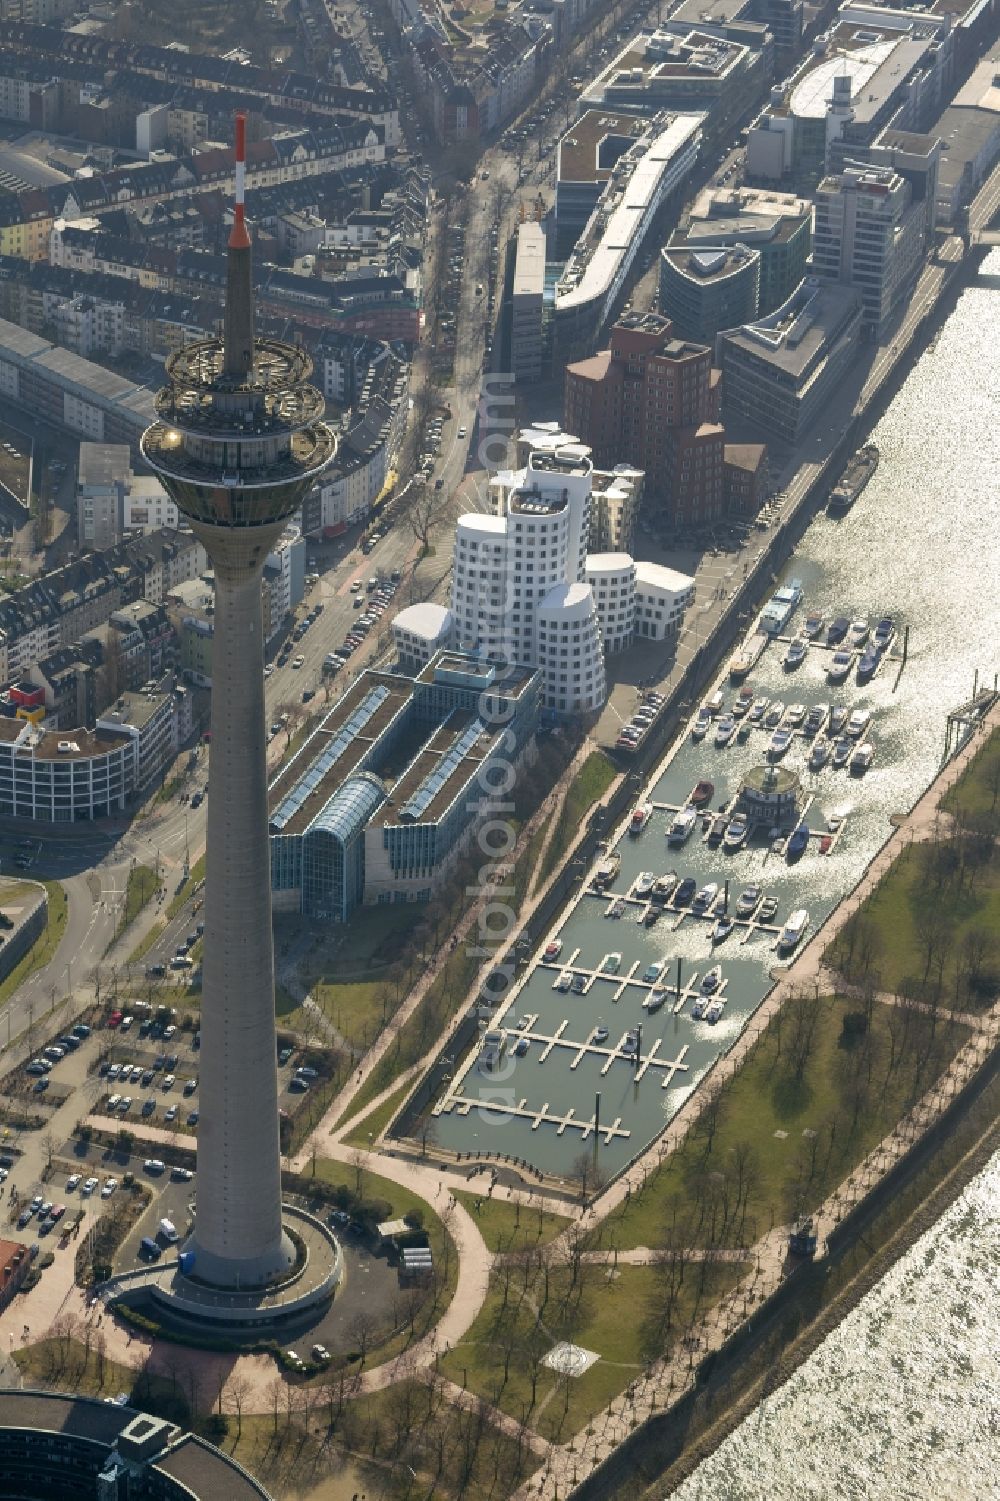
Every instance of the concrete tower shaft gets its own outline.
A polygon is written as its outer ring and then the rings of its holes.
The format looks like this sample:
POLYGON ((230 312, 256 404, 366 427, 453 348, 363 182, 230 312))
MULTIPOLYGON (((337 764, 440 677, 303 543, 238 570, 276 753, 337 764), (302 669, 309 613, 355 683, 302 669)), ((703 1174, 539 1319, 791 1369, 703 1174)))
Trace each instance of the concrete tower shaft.
POLYGON ((156 397, 158 419, 143 435, 141 451, 203 543, 215 569, 216 597, 213 636, 211 794, 208 804, 197 1215, 187 1250, 195 1252, 191 1274, 227 1292, 265 1285, 287 1274, 295 1251, 282 1225, 264 713, 261 583, 264 560, 311 483, 333 458, 336 440, 325 425, 323 396, 308 382, 313 366, 303 350, 272 340, 254 340, 250 246, 243 213, 244 122, 237 117, 237 210, 230 240, 224 339, 201 340, 176 352, 167 363, 168 385, 156 397))

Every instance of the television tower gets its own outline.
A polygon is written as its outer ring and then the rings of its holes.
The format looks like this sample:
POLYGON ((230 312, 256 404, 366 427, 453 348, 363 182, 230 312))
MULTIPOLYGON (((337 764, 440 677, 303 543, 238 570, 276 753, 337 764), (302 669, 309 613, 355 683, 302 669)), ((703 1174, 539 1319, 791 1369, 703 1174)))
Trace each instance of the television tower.
POLYGON ((313 361, 298 347, 254 335, 251 245, 245 222, 245 115, 236 115, 235 211, 229 245, 223 338, 202 339, 175 352, 167 362, 168 385, 156 395, 157 420, 142 434, 141 451, 207 551, 216 573, 212 681, 211 797, 208 802, 196 1220, 182 1263, 185 1271, 221 1289, 257 1288, 284 1276, 295 1261, 294 1246, 282 1226, 263 678, 262 575, 265 559, 312 482, 335 455, 335 439, 324 423, 325 399, 309 381, 313 361))

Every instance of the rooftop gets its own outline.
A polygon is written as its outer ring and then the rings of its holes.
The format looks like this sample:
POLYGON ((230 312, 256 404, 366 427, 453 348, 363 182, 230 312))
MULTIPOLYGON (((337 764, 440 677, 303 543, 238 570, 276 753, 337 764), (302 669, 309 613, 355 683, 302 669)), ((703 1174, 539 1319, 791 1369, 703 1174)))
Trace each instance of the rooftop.
POLYGON ((854 288, 805 279, 783 306, 773 313, 741 328, 723 333, 724 345, 730 344, 745 351, 797 380, 807 374, 825 348, 834 344, 850 323, 861 303, 854 288))
POLYGON ((81 442, 79 446, 78 481, 80 486, 107 486, 126 479, 131 469, 131 455, 127 445, 81 442))
POLYGON ((77 728, 66 731, 52 731, 40 729, 24 720, 0 717, 0 744, 14 745, 17 754, 32 754, 35 760, 69 762, 111 753, 131 744, 131 737, 109 730, 77 728))
POLYGON ((761 254, 758 249, 739 244, 718 246, 704 245, 697 248, 669 246, 662 251, 663 258, 670 263, 681 276, 703 285, 723 281, 740 273, 761 254))
POLYGON ((561 139, 559 145, 558 182, 605 183, 613 168, 624 153, 649 130, 648 122, 631 114, 617 113, 604 109, 591 109, 582 114, 561 139))
POLYGON ((536 221, 526 221, 518 227, 517 246, 512 290, 514 297, 536 296, 540 298, 544 291, 546 240, 542 225, 536 221))
POLYGON ((683 592, 693 588, 695 582, 693 578, 668 566, 646 561, 636 561, 636 588, 643 585, 671 592, 683 592))
POLYGON ((833 98, 835 79, 847 76, 850 80, 850 107, 854 120, 861 123, 874 118, 931 48, 931 40, 897 35, 888 39, 862 44, 856 35, 852 45, 817 58, 793 84, 785 111, 799 117, 823 119, 833 98))

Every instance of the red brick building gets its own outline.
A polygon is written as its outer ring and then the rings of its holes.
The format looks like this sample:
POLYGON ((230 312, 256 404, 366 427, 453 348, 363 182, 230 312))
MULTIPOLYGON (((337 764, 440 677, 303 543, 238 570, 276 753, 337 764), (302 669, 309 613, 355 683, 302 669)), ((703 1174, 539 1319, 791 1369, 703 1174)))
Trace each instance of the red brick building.
POLYGON ((720 424, 721 373, 712 367, 711 348, 674 337, 671 321, 654 312, 625 318, 611 330, 611 348, 566 367, 563 428, 591 447, 598 468, 627 461, 645 470, 644 497, 678 526, 714 524, 727 513, 724 430, 720 424))

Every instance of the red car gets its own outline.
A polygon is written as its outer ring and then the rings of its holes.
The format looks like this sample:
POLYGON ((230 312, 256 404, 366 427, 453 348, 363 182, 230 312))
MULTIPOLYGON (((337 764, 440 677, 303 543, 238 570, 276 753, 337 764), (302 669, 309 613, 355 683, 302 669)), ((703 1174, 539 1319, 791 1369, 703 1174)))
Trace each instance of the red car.
POLYGON ((66 1206, 63 1204, 56 1204, 50 1212, 50 1217, 53 1222, 56 1222, 62 1218, 66 1211, 66 1206))
POLYGON ((124 1013, 120 1010, 116 1009, 109 1014, 107 1025, 113 1028, 119 1026, 123 1018, 124 1013))

